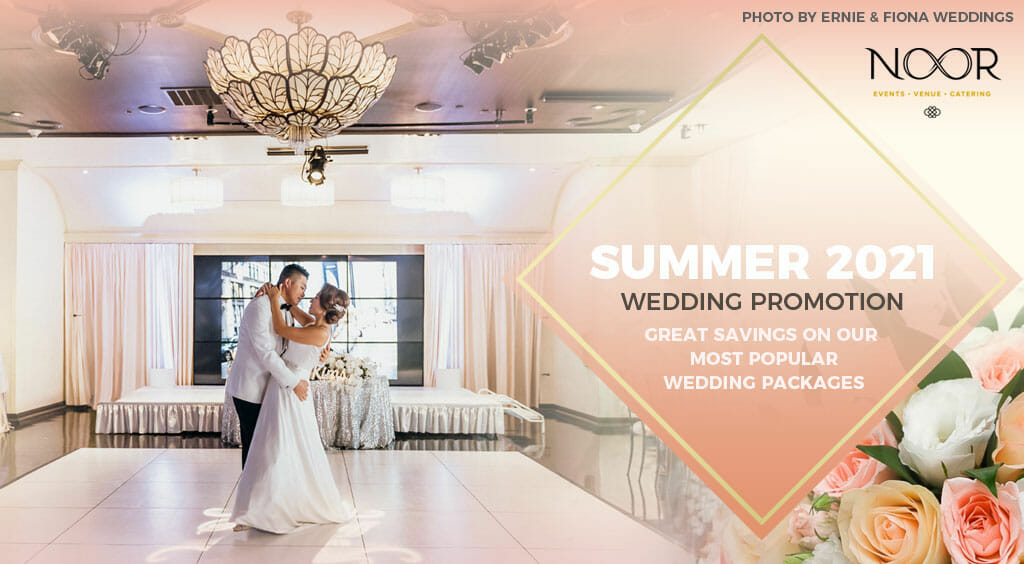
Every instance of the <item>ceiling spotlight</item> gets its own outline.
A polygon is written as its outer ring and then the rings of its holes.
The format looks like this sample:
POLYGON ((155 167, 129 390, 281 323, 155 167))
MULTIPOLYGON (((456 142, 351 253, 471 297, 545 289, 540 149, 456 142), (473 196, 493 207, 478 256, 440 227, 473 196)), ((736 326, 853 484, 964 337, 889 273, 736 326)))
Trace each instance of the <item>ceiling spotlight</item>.
POLYGON ((309 155, 304 165, 302 177, 308 183, 315 186, 319 186, 323 184, 326 179, 325 169, 326 163, 331 161, 323 146, 317 145, 310 150, 309 155))
POLYGON ((166 108, 162 106, 156 105, 143 105, 136 108, 142 113, 152 115, 157 115, 166 112, 166 108))
POLYGON ((629 130, 634 133, 638 132, 641 130, 642 126, 640 122, 639 121, 635 121, 629 125, 629 130))
POLYGON ((469 35, 479 41, 463 55, 463 64, 477 74, 482 73, 485 68, 491 68, 494 62, 503 63, 517 52, 527 49, 552 46, 568 37, 567 28, 568 21, 552 10, 538 14, 511 20, 464 22, 464 27, 469 35))
POLYGON ((74 55, 81 64, 80 76, 88 80, 102 80, 108 71, 110 59, 114 57, 129 55, 137 51, 145 40, 148 29, 148 22, 138 22, 136 35, 129 45, 118 52, 121 39, 129 36, 122 33, 122 22, 112 22, 117 28, 117 41, 113 45, 95 30, 95 26, 85 24, 57 10, 52 10, 38 18, 40 42, 50 46, 60 53, 74 55))

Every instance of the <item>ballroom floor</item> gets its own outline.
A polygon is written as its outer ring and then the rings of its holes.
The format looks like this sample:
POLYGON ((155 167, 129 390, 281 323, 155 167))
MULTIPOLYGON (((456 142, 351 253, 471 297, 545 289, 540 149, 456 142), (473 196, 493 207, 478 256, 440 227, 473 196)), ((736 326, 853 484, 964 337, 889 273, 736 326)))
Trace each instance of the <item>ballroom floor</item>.
POLYGON ((342 525, 319 526, 280 537, 255 531, 234 533, 227 519, 239 473, 238 449, 79 449, 0 489, 0 556, 5 563, 194 562, 304 562, 315 563, 382 562, 507 563, 693 562, 682 548, 518 452, 404 451, 337 451, 329 454, 336 484, 357 509, 357 521, 342 525))
MULTIPOLYGON (((338 461, 354 461, 357 473, 382 461, 405 470, 388 470, 416 482, 417 469, 435 473, 455 457, 475 457, 469 467, 486 467, 498 461, 528 462, 535 475, 546 469, 546 476, 592 503, 566 504, 557 521, 572 521, 572 508, 598 508, 652 534, 655 540, 671 540, 679 550, 680 558, 630 559, 638 563, 697 562, 687 552, 698 552, 707 541, 706 529, 714 519, 719 503, 659 441, 636 426, 632 429, 598 430, 549 415, 546 436, 542 439, 533 427, 506 420, 507 435, 499 437, 447 437, 404 435, 398 437, 390 451, 333 452, 338 461)), ((0 438, 0 485, 14 482, 0 491, 0 531, 11 514, 10 506, 19 488, 25 488, 66 464, 89 461, 79 448, 118 449, 86 452, 117 452, 124 470, 149 462, 158 467, 179 461, 189 467, 188 472, 224 470, 232 481, 237 479, 237 462, 233 471, 230 463, 239 457, 238 449, 225 449, 216 435, 94 435, 94 413, 69 411, 20 427, 0 438), (59 458, 58 464, 39 468, 59 458)), ((545 501, 520 488, 515 471, 497 469, 493 478, 510 499, 530 500, 545 508, 545 501)), ((123 490, 131 475, 116 484, 86 472, 88 487, 82 490, 80 504, 102 496, 123 490)), ((217 496, 227 499, 221 479, 202 478, 199 496, 214 509, 217 496)), ((383 496, 385 488, 360 483, 358 477, 351 481, 357 507, 362 486, 383 496)), ((150 493, 159 505, 177 503, 165 489, 150 493)), ((397 490, 409 495, 413 508, 426 493, 404 488, 397 490)), ((211 537, 212 554, 221 553, 222 535, 211 537)), ((103 499, 84 508, 107 509, 112 501, 103 499)), ((415 522, 405 522, 402 530, 415 531, 419 528, 415 522)), ((543 562, 544 551, 523 562, 543 562)), ((2 551, 0 562, 7 562, 15 552, 2 551)), ((372 561, 388 561, 383 554, 370 554, 372 561)), ((466 483, 462 487, 470 492, 479 484, 466 483)), ((487 499, 481 497, 476 502, 488 510, 487 499)), ((399 562, 430 562, 417 557, 399 562)), ((132 561, 134 552, 127 552, 124 562, 132 561)), ((36 545, 39 558, 49 555, 36 545)), ((31 547, 19 545, 18 550, 33 551, 31 547)), ((470 561, 491 562, 487 559, 474 560, 469 552, 470 561)), ((66 550, 57 545, 47 551, 66 550)), ((214 561, 209 554, 202 562, 214 561)), ((116 474, 114 482, 125 476, 116 474)), ((614 551, 601 554, 613 557, 614 551)), ((317 559, 326 563, 334 559, 317 559)))

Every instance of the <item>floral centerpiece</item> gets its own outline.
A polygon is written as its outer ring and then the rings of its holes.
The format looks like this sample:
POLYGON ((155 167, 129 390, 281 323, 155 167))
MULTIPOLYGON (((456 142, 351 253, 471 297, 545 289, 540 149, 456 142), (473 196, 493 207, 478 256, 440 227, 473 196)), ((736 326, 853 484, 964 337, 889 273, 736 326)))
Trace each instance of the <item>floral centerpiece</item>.
POLYGON ((350 354, 338 353, 332 353, 326 361, 313 369, 309 380, 335 380, 368 379, 377 375, 378 369, 375 363, 364 357, 358 357, 350 354))
POLYGON ((999 332, 992 315, 923 379, 915 393, 881 423, 816 486, 804 502, 764 541, 754 538, 735 516, 731 525, 725 527, 718 543, 721 564, 769 563, 803 564, 1019 564, 1024 556, 1024 525, 1022 519, 1024 476, 1024 333, 1024 316, 1019 315, 1010 331, 999 332))

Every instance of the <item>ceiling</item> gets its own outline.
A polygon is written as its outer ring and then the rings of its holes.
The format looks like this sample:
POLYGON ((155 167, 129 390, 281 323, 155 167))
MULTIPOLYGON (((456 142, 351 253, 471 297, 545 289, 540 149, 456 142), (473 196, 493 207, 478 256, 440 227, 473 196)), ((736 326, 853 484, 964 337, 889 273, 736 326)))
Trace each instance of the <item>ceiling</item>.
POLYGON ((214 137, 204 140, 172 141, 165 138, 0 138, 0 161, 21 162, 48 182, 61 205, 69 240, 119 240, 135 238, 221 242, 237 239, 301 242, 334 240, 414 242, 440 238, 522 240, 535 240, 548 234, 564 188, 584 168, 596 166, 619 170, 658 134, 655 128, 641 134, 574 135, 570 144, 559 134, 512 135, 350 135, 328 139, 329 145, 367 144, 368 155, 338 155, 327 167, 327 175, 336 185, 336 205, 324 208, 293 208, 280 205, 281 180, 299 175, 303 158, 292 156, 267 156, 266 149, 277 144, 260 136, 214 137), (427 212, 397 208, 389 203, 392 179, 415 174, 415 167, 422 167, 422 174, 444 178, 447 192, 463 209, 458 212, 427 212), (195 167, 201 175, 223 179, 224 207, 189 215, 167 214, 168 186, 171 178, 190 175, 195 167))
POLYGON ((295 28, 284 15, 295 8, 314 14, 310 24, 329 36, 349 29, 365 41, 382 41, 387 53, 399 56, 396 75, 381 99, 346 133, 471 132, 630 132, 630 125, 646 127, 676 108, 707 84, 742 48, 748 37, 740 34, 734 47, 725 33, 712 37, 708 22, 720 17, 714 5, 650 0, 627 2, 612 0, 438 0, 307 0, 288 2, 249 0, 60 0, 43 4, 30 0, 10 0, 0 5, 0 65, 11 80, 0 81, 0 113, 16 111, 23 115, 12 122, 0 121, 0 136, 24 136, 37 120, 59 121, 63 126, 42 136, 232 135, 253 133, 233 120, 221 105, 213 126, 207 124, 207 106, 175 106, 163 88, 209 87, 202 65, 209 47, 219 47, 228 34, 248 39, 266 26, 287 34, 295 28), (57 53, 32 36, 47 5, 56 6, 113 36, 116 21, 123 21, 125 42, 136 38, 138 21, 148 25, 144 42, 135 54, 113 58, 104 80, 83 80, 75 57, 57 53), (463 65, 461 55, 475 43, 467 31, 484 22, 522 17, 552 6, 569 21, 570 32, 560 44, 524 51, 476 76, 463 65), (164 106, 165 113, 150 116, 137 110, 142 105, 164 106), (414 109, 420 102, 438 103, 442 108, 430 113, 414 109), (527 106, 536 107, 533 123, 525 123, 527 106), (571 94, 571 101, 552 101, 559 94, 571 94), (636 95, 652 95, 655 101, 637 101, 636 95), (169 13, 179 18, 167 25, 169 13))

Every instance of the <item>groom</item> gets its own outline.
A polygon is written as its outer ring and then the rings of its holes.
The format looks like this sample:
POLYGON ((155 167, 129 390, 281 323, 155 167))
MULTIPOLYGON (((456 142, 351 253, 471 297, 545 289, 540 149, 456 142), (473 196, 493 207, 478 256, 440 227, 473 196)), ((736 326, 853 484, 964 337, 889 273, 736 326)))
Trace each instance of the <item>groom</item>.
MULTIPOLYGON (((238 346, 226 385, 226 393, 232 397, 240 422, 242 450, 242 464, 244 468, 258 418, 265 391, 271 377, 280 387, 291 388, 301 401, 305 401, 308 390, 308 382, 298 377, 284 362, 281 357, 287 346, 287 341, 274 333, 270 298, 264 295, 252 299, 244 310, 238 333, 238 346)), ((281 271, 277 284, 281 291, 282 307, 286 323, 292 325, 293 318, 289 310, 300 303, 305 294, 309 273, 302 267, 296 264, 290 264, 281 271)))

